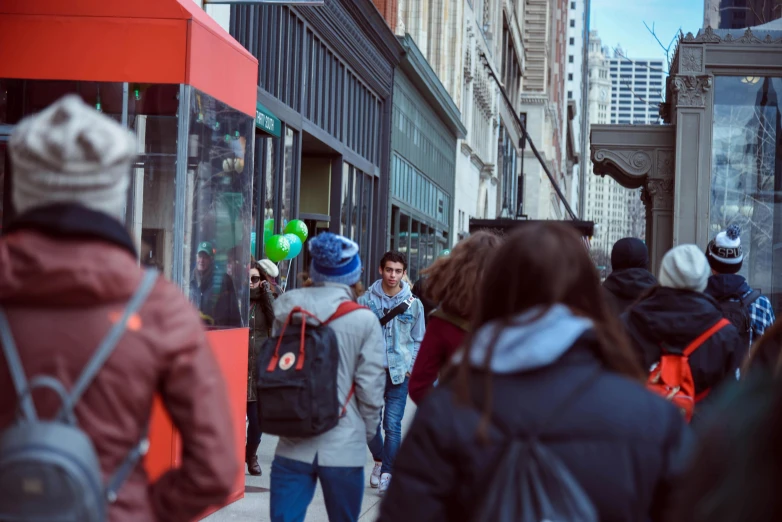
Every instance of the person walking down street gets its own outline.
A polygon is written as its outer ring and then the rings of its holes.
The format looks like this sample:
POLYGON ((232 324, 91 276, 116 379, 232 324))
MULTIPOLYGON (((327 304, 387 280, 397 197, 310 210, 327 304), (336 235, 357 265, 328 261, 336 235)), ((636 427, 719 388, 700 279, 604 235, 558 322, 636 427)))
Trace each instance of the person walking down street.
POLYGON ((402 422, 407 400, 409 379, 426 329, 423 305, 412 293, 410 285, 404 282, 407 271, 407 259, 399 252, 389 251, 380 259, 379 272, 381 276, 359 300, 360 304, 369 307, 379 320, 383 328, 384 350, 384 365, 386 369, 386 381, 383 386, 385 403, 382 426, 378 423, 376 435, 368 445, 375 462, 369 485, 378 489, 380 494, 385 493, 391 480, 394 460, 402 439, 402 422))
POLYGON ((277 266, 265 259, 259 262, 255 262, 250 270, 250 293, 249 336, 247 411, 248 423, 245 459, 249 474, 260 477, 262 471, 258 462, 257 452, 262 436, 262 431, 259 421, 256 402, 257 398, 257 360, 262 346, 271 333, 274 320, 273 304, 275 297, 269 279, 278 276, 277 266))
POLYGON ((720 233, 707 245, 706 254, 712 273, 705 292, 716 299, 723 314, 727 318, 737 327, 747 349, 751 347, 775 321, 775 314, 769 299, 758 290, 752 288, 743 276, 738 274, 743 265, 744 256, 741 245, 740 230, 739 225, 732 225, 720 233))
POLYGON ((623 238, 615 243, 611 255, 612 271, 603 284, 607 300, 617 317, 626 311, 628 307, 634 303, 646 292, 657 284, 657 280, 648 269, 649 260, 647 247, 644 242, 636 238, 623 238))
MULTIPOLYGON (((316 482, 320 481, 330 522, 356 522, 360 515, 364 489, 364 465, 366 461, 366 445, 375 435, 383 402, 384 375, 382 357, 382 332, 374 315, 367 309, 359 309, 327 323, 335 334, 339 350, 339 364, 337 378, 337 393, 341 402, 347 399, 345 414, 334 428, 314 437, 300 438, 280 437, 272 465, 270 505, 272 522, 303 522, 315 492, 316 482)), ((310 319, 314 324, 325 321, 333 315, 343 303, 353 300, 363 291, 360 281, 362 267, 357 244, 344 237, 325 232, 309 240, 308 244, 312 259, 306 287, 286 292, 274 302, 275 323, 274 332, 276 336, 292 309, 300 307, 317 317, 317 321, 310 319)))
MULTIPOLYGON (((27 380, 45 375, 58 379, 69 393, 113 325, 118 324, 130 300, 145 279, 131 236, 122 224, 131 169, 138 148, 134 136, 110 118, 89 107, 75 95, 66 96, 38 114, 25 118, 16 128, 8 145, 13 168, 13 203, 19 214, 0 236, 0 304, 8 321, 27 380)), ((179 465, 150 484, 142 462, 137 462, 107 510, 110 522, 150 521, 189 522, 210 506, 224 504, 234 487, 239 468, 226 389, 197 313, 177 286, 158 276, 146 300, 127 322, 126 330, 74 407, 77 426, 88 436, 96 452, 103 477, 112 477, 142 440, 151 415, 153 399, 158 396, 181 437, 182 456, 179 465)), ((20 399, 12 382, 7 359, 0 353, 0 433, 16 422, 20 399)), ((52 419, 61 407, 60 398, 49 390, 31 394, 40 420, 52 419)), ((34 477, 28 493, 43 497, 66 482, 54 481, 37 492, 34 477)))
MULTIPOLYGON (((644 366, 648 370, 659 361, 664 347, 666 352, 680 353, 719 322, 723 318, 715 300, 704 293, 709 276, 709 266, 703 253, 694 245, 679 245, 664 255, 659 276, 660 287, 656 288, 644 299, 629 309, 622 317, 629 335, 644 366)), ((725 380, 735 381, 737 370, 747 350, 743 345, 735 327, 729 324, 712 335, 688 358, 696 393, 696 417, 701 406, 697 402, 725 380)))
POLYGON ((538 495, 548 490, 578 492, 579 504, 595 511, 590 519, 605 522, 664 521, 673 485, 684 469, 692 438, 684 419, 670 403, 646 390, 640 382, 645 378, 618 323, 604 301, 597 272, 577 232, 564 224, 542 223, 521 227, 508 236, 488 263, 481 283, 473 329, 448 376, 421 404, 395 462, 395 476, 381 506, 380 522, 496 520, 488 514, 503 511, 509 521, 522 510, 530 514, 543 506, 538 495), (514 457, 510 449, 522 447, 514 457), (531 495, 520 503, 523 492, 531 495), (569 477, 567 483, 555 479, 569 477))
POLYGON ((464 337, 470 330, 470 323, 476 309, 477 297, 482 283, 484 271, 490 258, 501 244, 500 237, 488 231, 479 231, 457 244, 448 256, 439 257, 434 264, 425 270, 427 291, 439 305, 432 313, 409 382, 409 396, 418 405, 428 393, 455 351, 460 347, 464 337))

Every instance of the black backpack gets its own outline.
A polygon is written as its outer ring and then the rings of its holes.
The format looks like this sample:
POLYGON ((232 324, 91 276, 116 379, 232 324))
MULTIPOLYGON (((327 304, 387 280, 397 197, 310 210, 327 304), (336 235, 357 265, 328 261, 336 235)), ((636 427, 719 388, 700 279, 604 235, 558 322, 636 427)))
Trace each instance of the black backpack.
POLYGON ((257 407, 260 425, 264 433, 287 437, 313 437, 334 428, 347 410, 347 406, 355 390, 353 385, 344 404, 339 401, 337 390, 337 377, 339 362, 339 349, 335 333, 328 325, 331 321, 363 307, 352 301, 346 301, 341 304, 333 315, 317 326, 307 325, 306 318, 315 316, 300 307, 295 307, 289 314, 278 336, 267 339, 261 348, 256 368, 257 374, 257 407), (301 317, 301 327, 287 331, 295 315, 301 317))
POLYGON ((750 313, 750 305, 759 298, 761 294, 760 290, 754 290, 743 298, 741 294, 732 294, 722 297, 717 300, 719 308, 724 318, 728 319, 737 329, 742 340, 744 347, 749 348, 751 335, 752 321, 750 313))
POLYGON ((51 375, 37 375, 28 381, 17 352, 5 314, 0 309, 0 338, 3 350, 18 397, 17 421, 0 433, 0 522, 103 522, 108 520, 108 505, 116 500, 117 492, 145 452, 148 446, 146 428, 138 445, 132 449, 113 476, 104 484, 98 456, 91 439, 79 427, 74 414, 74 407, 124 335, 128 320, 141 306, 157 280, 157 271, 148 270, 135 294, 127 306, 121 319, 115 323, 97 349, 71 390, 66 390, 63 384, 51 375), (62 400, 61 410, 54 419, 39 419, 32 398, 32 391, 39 388, 47 388, 56 392, 62 400))
MULTIPOLYGON (((493 420, 494 425, 501 429, 508 440, 496 466, 491 467, 491 478, 486 489, 480 497, 472 519, 477 522, 598 522, 598 515, 590 499, 559 457, 541 442, 538 435, 544 431, 555 415, 550 415, 535 433, 519 435, 497 420, 493 420)), ((550 410, 556 414, 564 412, 572 400, 580 395, 599 375, 597 371, 582 383, 576 386, 559 407, 550 410)))

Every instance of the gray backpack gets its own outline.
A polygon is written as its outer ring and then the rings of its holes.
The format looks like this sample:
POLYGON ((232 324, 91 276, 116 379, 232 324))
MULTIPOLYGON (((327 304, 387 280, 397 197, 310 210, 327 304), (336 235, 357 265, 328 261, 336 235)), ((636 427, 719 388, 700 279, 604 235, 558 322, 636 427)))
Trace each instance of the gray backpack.
POLYGON ((148 447, 146 427, 139 445, 131 450, 119 469, 104 486, 97 453, 88 435, 79 428, 74 413, 74 407, 115 348, 125 332, 127 321, 141 306, 154 286, 157 276, 156 270, 149 270, 145 274, 138 289, 129 302, 122 317, 112 328, 100 345, 69 393, 60 381, 50 376, 42 375, 36 376, 28 383, 4 312, 0 308, 0 341, 18 397, 17 421, 0 434, 0 522, 103 522, 108 520, 108 505, 116 500, 117 491, 133 470, 148 447), (62 406, 55 418, 50 420, 39 419, 32 400, 32 390, 45 387, 56 392, 61 398, 62 406))

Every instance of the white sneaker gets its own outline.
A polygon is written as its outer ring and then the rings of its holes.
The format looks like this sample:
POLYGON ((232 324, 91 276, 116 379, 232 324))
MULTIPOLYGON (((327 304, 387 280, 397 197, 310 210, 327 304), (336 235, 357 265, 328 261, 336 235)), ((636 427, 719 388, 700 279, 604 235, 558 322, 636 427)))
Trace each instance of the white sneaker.
POLYGON ((370 486, 373 488, 378 488, 380 481, 381 476, 382 462, 375 462, 373 470, 370 477, 370 486))
POLYGON ((378 494, 383 495, 387 491, 390 485, 391 477, 391 473, 382 473, 380 480, 379 489, 378 494))

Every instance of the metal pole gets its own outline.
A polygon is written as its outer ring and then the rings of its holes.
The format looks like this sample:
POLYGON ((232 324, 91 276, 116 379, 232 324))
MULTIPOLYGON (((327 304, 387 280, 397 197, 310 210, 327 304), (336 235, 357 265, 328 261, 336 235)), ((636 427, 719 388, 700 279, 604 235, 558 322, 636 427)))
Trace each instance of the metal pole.
POLYGON ((521 130, 523 136, 529 143, 531 149, 535 155, 550 181, 557 194, 562 202, 571 218, 575 220, 578 219, 561 190, 542 157, 528 133, 519 116, 515 112, 514 107, 501 82, 495 74, 492 68, 488 66, 488 62, 485 53, 481 52, 480 56, 485 68, 488 69, 489 76, 493 78, 496 83, 503 97, 521 130))

